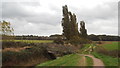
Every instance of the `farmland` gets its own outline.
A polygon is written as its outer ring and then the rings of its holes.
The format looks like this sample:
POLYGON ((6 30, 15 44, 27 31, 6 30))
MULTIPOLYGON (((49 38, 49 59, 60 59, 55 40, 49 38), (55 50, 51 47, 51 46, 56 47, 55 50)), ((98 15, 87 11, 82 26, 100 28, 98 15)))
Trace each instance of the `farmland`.
POLYGON ((97 44, 97 42, 95 42, 88 44, 84 44, 82 48, 76 48, 76 46, 68 45, 54 44, 52 40, 15 40, 13 41, 3 41, 3 54, 2 56, 4 57, 2 61, 4 65, 5 66, 9 65, 16 66, 31 66, 31 65, 36 67, 34 68, 38 68, 42 66, 86 66, 91 67, 96 65, 107 66, 117 66, 118 64, 118 59, 119 59, 117 55, 118 55, 118 42, 104 41, 103 40, 101 44, 97 44), (93 46, 94 50, 95 51, 90 51, 93 46), (95 61, 98 60, 100 61, 99 64, 95 61), (12 59, 14 56, 14 60, 12 59), (23 60, 25 61, 20 61, 23 60), (31 61, 33 62, 30 62, 31 61))
POLYGON ((52 43, 54 41, 52 40, 11 40, 14 42, 20 42, 33 43, 52 43))
POLYGON ((61 57, 55 60, 44 62, 46 63, 38 64, 36 68, 39 68, 39 66, 85 66, 83 65, 88 66, 93 66, 94 65, 93 60, 93 58, 89 57, 90 54, 91 56, 92 55, 96 58, 100 59, 104 64, 104 66, 118 66, 118 59, 120 58, 116 57, 110 56, 107 54, 105 54, 101 52, 101 53, 96 51, 97 48, 99 51, 99 47, 101 51, 101 47, 106 49, 105 50, 105 51, 108 50, 109 51, 118 50, 118 42, 110 42, 106 41, 108 42, 103 42, 103 44, 101 44, 97 45, 95 49, 94 48, 95 51, 90 53, 86 51, 86 52, 83 51, 87 49, 91 46, 93 45, 91 44, 85 44, 85 45, 81 50, 80 48, 80 52, 76 54, 72 54, 61 57), (88 55, 89 56, 83 56, 85 55, 83 54, 88 55), (82 60, 82 63, 79 62, 82 60), (84 57, 85 59, 82 58, 84 57))
POLYGON ((111 44, 105 44, 101 46, 107 50, 111 51, 112 50, 118 50, 118 44, 120 44, 120 42, 111 42, 111 44))

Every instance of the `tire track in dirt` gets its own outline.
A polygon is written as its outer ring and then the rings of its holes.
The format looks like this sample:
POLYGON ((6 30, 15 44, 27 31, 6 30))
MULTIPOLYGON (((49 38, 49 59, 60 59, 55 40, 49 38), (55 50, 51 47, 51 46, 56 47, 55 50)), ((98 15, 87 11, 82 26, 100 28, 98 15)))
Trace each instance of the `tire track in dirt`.
POLYGON ((85 55, 83 56, 87 56, 93 59, 93 65, 94 67, 92 68, 105 68, 104 65, 104 64, 100 59, 93 57, 95 56, 89 55, 85 55))
POLYGON ((78 66, 86 66, 86 59, 84 55, 82 54, 78 54, 83 57, 81 59, 78 63, 78 66))

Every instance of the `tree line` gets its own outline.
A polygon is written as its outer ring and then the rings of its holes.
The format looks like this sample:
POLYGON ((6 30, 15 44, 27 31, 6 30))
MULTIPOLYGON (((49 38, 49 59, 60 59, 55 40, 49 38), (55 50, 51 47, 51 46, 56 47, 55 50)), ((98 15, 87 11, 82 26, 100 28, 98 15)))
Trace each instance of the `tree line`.
POLYGON ((118 36, 106 35, 98 35, 90 34, 92 35, 88 35, 88 38, 93 41, 120 41, 120 37, 118 36))

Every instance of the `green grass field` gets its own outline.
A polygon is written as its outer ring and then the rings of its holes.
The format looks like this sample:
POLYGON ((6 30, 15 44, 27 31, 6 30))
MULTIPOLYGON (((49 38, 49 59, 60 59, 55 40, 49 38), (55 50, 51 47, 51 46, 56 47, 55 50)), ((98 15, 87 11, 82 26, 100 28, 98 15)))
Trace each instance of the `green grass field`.
POLYGON ((101 46, 110 51, 113 50, 118 50, 118 43, 120 43, 120 42, 113 42, 110 44, 106 44, 101 46))
POLYGON ((67 55, 59 58, 55 60, 53 60, 40 64, 37 65, 37 67, 35 68, 40 68, 38 66, 73 66, 78 66, 78 63, 81 59, 80 55, 76 54, 69 54, 71 55, 67 55))
POLYGON ((11 40, 14 42, 20 42, 33 43, 52 43, 54 41, 52 40, 11 40))
MULTIPOLYGON (((83 61, 83 58, 81 57, 84 57, 78 54, 69 54, 71 55, 67 55, 54 60, 48 61, 44 63, 40 64, 39 64, 35 67, 38 68, 41 66, 81 66, 86 65, 87 66, 92 66, 93 65, 93 61, 92 58, 85 56, 86 60, 83 61), (83 62, 87 63, 85 64, 83 64, 83 62)), ((90 67, 90 68, 91 68, 92 67, 90 67)))

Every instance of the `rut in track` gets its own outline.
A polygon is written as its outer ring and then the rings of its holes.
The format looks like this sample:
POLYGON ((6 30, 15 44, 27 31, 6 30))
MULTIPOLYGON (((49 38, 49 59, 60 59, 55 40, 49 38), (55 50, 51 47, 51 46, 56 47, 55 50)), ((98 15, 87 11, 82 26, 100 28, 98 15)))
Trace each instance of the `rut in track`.
POLYGON ((95 67, 99 68, 99 66, 102 66, 100 68, 104 68, 104 64, 100 59, 93 57, 95 56, 89 55, 85 55, 83 56, 87 56, 93 59, 93 64, 94 68, 97 68, 95 67))

